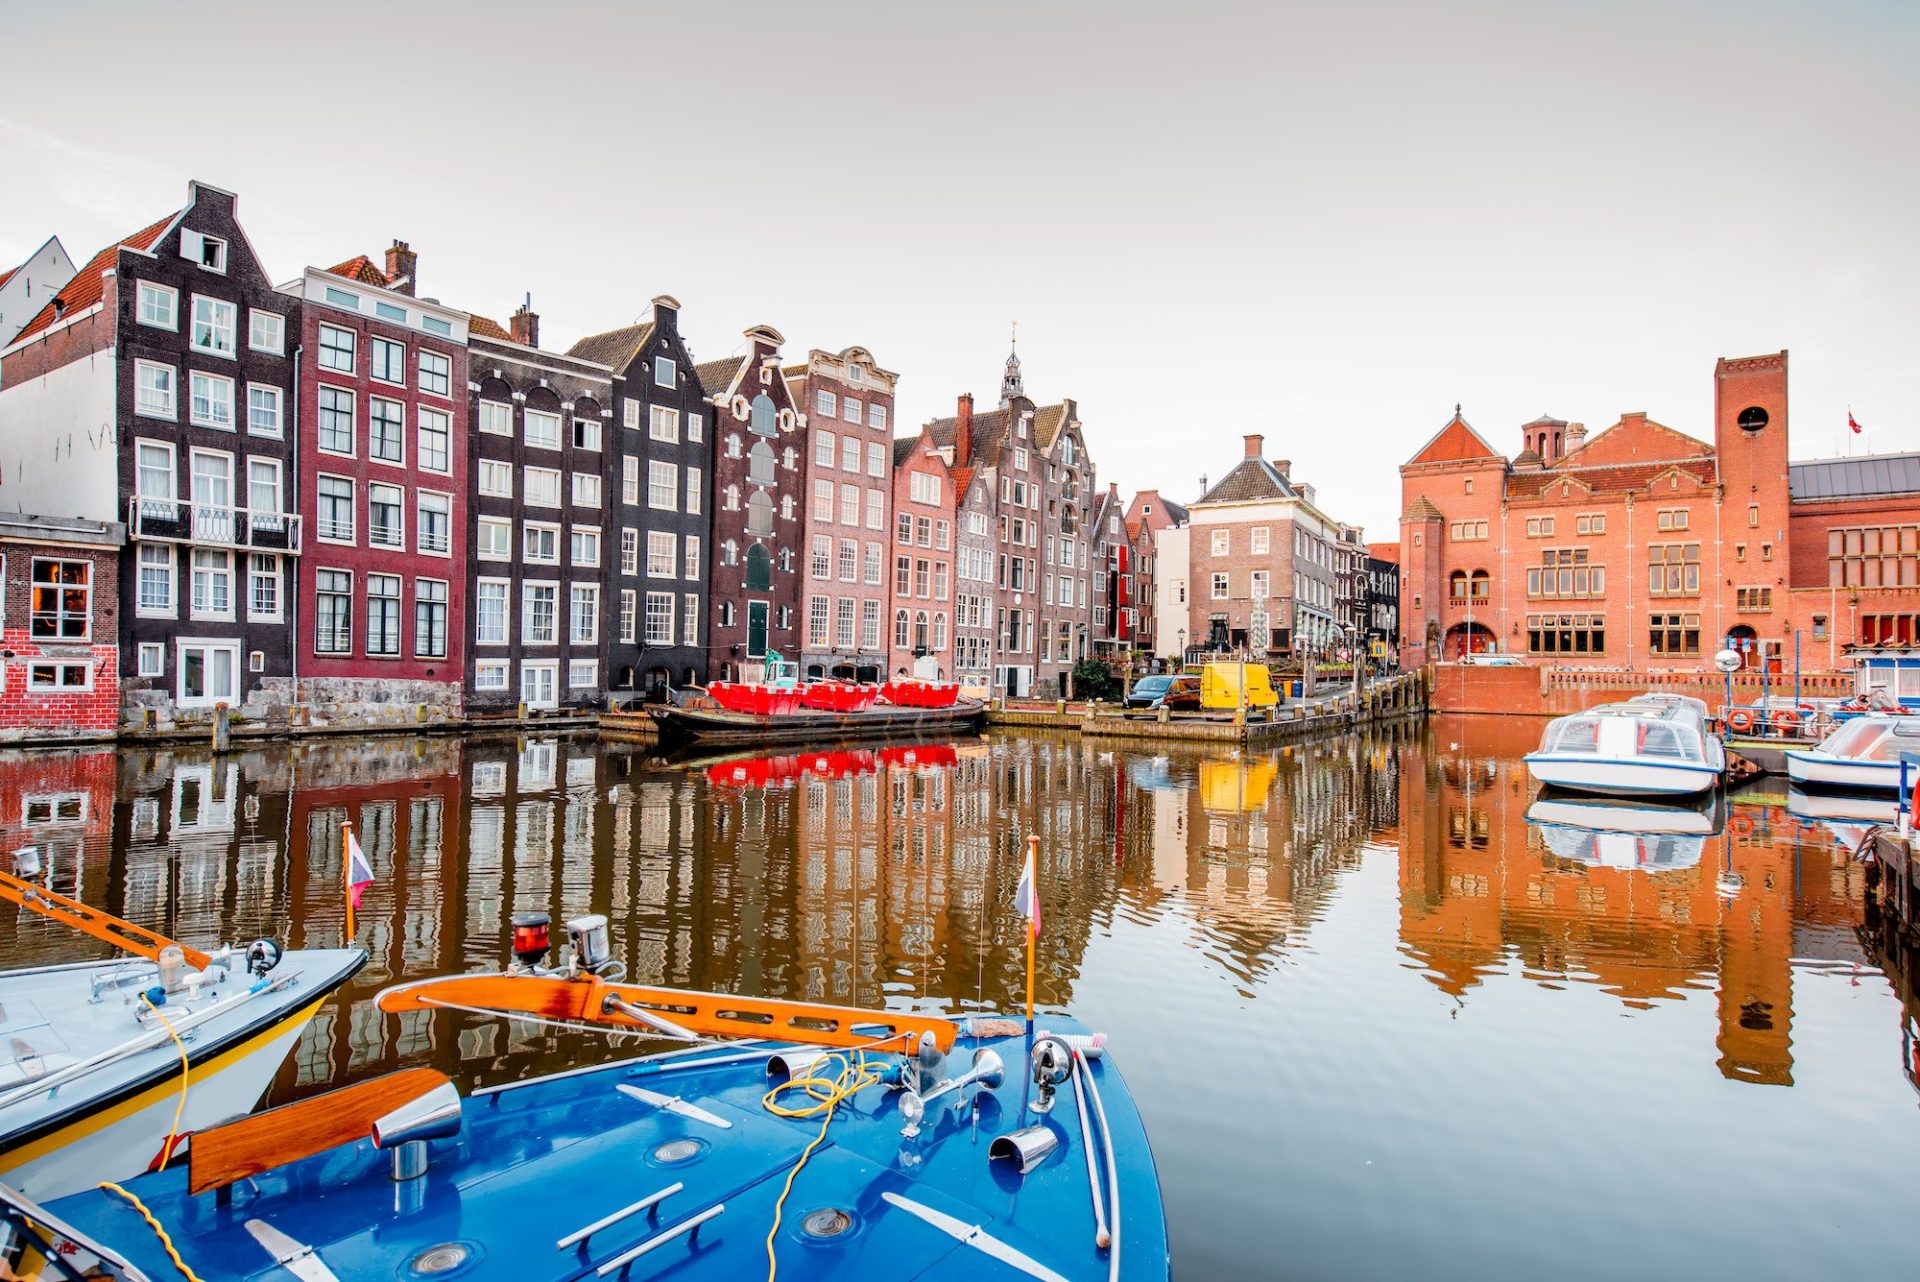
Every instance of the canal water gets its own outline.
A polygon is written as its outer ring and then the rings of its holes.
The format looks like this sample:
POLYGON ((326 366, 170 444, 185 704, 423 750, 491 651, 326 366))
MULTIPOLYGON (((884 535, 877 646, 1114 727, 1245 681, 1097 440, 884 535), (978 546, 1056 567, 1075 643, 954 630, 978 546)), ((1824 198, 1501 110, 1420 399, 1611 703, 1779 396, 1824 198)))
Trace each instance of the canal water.
MULTIPOLYGON (((1039 1000, 1105 1030, 1155 1141, 1178 1277, 1415 1278, 1698 1276, 1751 1279, 1904 1272, 1911 1267, 1903 1187, 1920 1137, 1911 959, 1868 914, 1866 869, 1850 856, 1859 828, 1794 818, 1779 791, 1743 793, 1698 836, 1621 841, 1528 822, 1533 791, 1519 762, 1538 725, 1514 719, 1446 719, 1259 752, 1191 751, 1006 733, 931 747, 670 763, 644 749, 581 737, 401 738, 257 747, 219 757, 188 747, 0 756, 0 850, 35 844, 52 887, 196 944, 271 934, 295 945, 337 945, 344 934, 340 824, 352 820, 377 872, 358 919, 372 963, 308 1030, 273 1091, 279 1102, 405 1065, 435 1065, 467 1086, 515 1079, 609 1053, 604 1039, 450 1013, 385 1018, 371 999, 388 982, 499 964, 512 911, 608 915, 616 954, 636 980, 782 997, 951 1011, 1016 1010, 1023 986, 1022 919, 1011 907, 1027 834, 1042 838, 1039 1000)), ((13 964, 95 955, 56 925, 0 912, 0 952, 13 964)))

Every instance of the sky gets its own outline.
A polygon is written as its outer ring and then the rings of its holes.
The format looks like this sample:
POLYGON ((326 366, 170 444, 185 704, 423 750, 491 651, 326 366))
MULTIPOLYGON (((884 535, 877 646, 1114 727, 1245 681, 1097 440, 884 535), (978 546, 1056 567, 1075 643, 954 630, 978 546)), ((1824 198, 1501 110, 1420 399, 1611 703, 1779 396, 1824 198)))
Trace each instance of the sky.
POLYGON ((747 326, 773 324, 793 354, 859 345, 900 375, 898 425, 951 413, 961 391, 992 403, 1016 319, 1028 394, 1043 404, 1074 397, 1101 480, 1190 500, 1240 458, 1242 433, 1259 432, 1333 517, 1397 538, 1398 466, 1448 420, 1455 404, 1497 449, 1519 451, 1519 425, 1545 412, 1599 430, 1633 409, 1695 436, 1710 436, 1714 359, 1788 349, 1793 457, 1920 449, 1920 5, 1900 1, 1450 0, 1336 4, 918 3, 536 4, 1 3, 0 259, 12 264, 56 232, 76 259, 180 206, 190 177, 239 193, 241 220, 275 280, 406 239, 420 255, 420 293, 501 321, 530 292, 548 348, 641 317, 654 294, 673 294, 699 360, 735 353, 747 326))

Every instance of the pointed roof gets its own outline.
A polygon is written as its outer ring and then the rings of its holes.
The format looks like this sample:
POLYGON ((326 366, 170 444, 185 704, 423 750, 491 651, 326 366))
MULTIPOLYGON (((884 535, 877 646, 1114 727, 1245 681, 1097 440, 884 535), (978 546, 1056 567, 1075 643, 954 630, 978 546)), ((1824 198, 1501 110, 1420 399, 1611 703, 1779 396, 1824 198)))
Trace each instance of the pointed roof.
POLYGON ((650 320, 582 338, 569 348, 568 355, 607 365, 617 370, 625 370, 650 341, 654 331, 654 324, 650 320))
POLYGON ((359 255, 328 269, 328 273, 365 284, 386 288, 393 282, 383 268, 366 255, 359 255))
POLYGON ((177 210, 99 251, 24 325, 12 341, 16 344, 48 329, 62 317, 84 311, 103 299, 105 273, 116 266, 121 246, 141 251, 148 251, 184 212, 177 210))
POLYGON ((514 340, 508 330, 492 319, 475 314, 469 314, 469 334, 473 336, 509 342, 514 340))
POLYGON ((1714 452, 1708 444, 1651 419, 1643 412, 1622 414, 1619 421, 1588 439, 1556 464, 1556 469, 1710 458, 1714 452))
POLYGON ((1462 417, 1460 406, 1456 405, 1453 416, 1404 466, 1477 460, 1498 460, 1504 463, 1505 458, 1482 438, 1462 417))
POLYGON ((1442 520, 1443 516, 1439 509, 1423 494, 1416 497, 1403 514, 1402 521, 1410 521, 1442 520))
POLYGON ((1000 402, 1003 406, 1013 400, 1024 396, 1021 366, 1017 353, 1017 328, 1009 355, 1006 362, 1003 377, 1000 402))
POLYGON ((920 437, 895 437, 892 443, 892 458, 894 467, 903 466, 913 453, 920 441, 920 437))
POLYGON ((1297 492, 1287 479, 1263 457, 1249 457, 1242 460, 1198 500, 1196 504, 1254 501, 1266 499, 1297 497, 1297 492))
POLYGON ((1072 420, 1067 411, 1067 403, 1036 408, 1032 429, 1034 444, 1043 453, 1051 450, 1062 428, 1072 420))

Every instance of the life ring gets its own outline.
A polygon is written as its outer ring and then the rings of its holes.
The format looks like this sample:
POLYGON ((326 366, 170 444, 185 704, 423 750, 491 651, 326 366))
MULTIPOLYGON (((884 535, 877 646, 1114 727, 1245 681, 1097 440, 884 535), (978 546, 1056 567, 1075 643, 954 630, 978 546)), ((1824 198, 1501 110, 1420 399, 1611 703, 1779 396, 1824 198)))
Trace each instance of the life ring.
POLYGON ((1753 715, 1750 711, 1744 708, 1737 708, 1730 711, 1727 715, 1726 720, 1728 728, 1736 733, 1745 734, 1750 732, 1753 728, 1755 723, 1753 715))
POLYGON ((1791 709, 1781 709, 1770 716, 1769 721, 1773 728, 1783 731, 1797 729, 1801 722, 1801 714, 1791 709))
POLYGON ((1737 813, 1730 819, 1730 827, 1734 836, 1741 839, 1745 839, 1751 837, 1753 830, 1752 819, 1743 813, 1737 813))

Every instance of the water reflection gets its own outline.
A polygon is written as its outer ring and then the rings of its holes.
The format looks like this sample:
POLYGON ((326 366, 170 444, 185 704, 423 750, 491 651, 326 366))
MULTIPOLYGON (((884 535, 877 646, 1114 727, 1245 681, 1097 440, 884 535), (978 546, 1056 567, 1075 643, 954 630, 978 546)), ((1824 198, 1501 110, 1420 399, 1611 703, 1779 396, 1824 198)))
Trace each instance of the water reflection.
MULTIPOLYGON (((1128 1068, 1157 1139, 1179 1249, 1202 1275, 1259 1268, 1275 1179, 1340 1200, 1368 1194, 1296 1164, 1306 1152, 1343 1164, 1394 1115, 1383 1147, 1412 1166, 1436 1114, 1453 1164, 1477 1140, 1496 1167, 1568 1117, 1551 1150, 1573 1164, 1560 1181, 1604 1183, 1615 1173, 1579 1146, 1617 1123, 1582 1114, 1612 1054, 1655 1056, 1659 1078, 1689 1112, 1643 1122, 1642 1140, 1730 1104, 1681 1091, 1795 1085, 1822 1029, 1855 1026, 1820 981, 1844 977, 1851 998, 1871 998, 1872 1074, 1894 1079, 1911 1114, 1917 965, 1895 933, 1863 914, 1865 875, 1848 842, 1864 816, 1820 811, 1780 792, 1740 795, 1725 809, 1610 815, 1536 796, 1519 759, 1538 731, 1530 721, 1437 719, 1432 724, 1241 754, 1142 749, 1012 733, 918 748, 852 749, 677 762, 585 737, 394 738, 253 748, 219 757, 191 748, 0 755, 0 849, 36 844, 52 887, 195 943, 272 934, 296 944, 337 944, 344 928, 340 831, 351 820, 377 873, 358 917, 372 963, 308 1030, 275 1093, 283 1099, 403 1065, 432 1064, 469 1084, 520 1077, 606 1051, 588 1036, 447 1013, 381 1017, 371 997, 391 981, 498 965, 514 911, 607 915, 615 954, 636 981, 821 1001, 957 1009, 1013 1009, 1023 992, 1022 919, 1009 908, 1029 833, 1041 837, 1044 911, 1037 995, 1131 1036, 1128 1068), (1425 1083, 1497 1080, 1527 1036, 1560 1048, 1538 1108, 1454 1119, 1425 1083), (1200 1107, 1204 1096, 1257 1130, 1291 1137, 1222 1162, 1248 1135, 1200 1107), (1197 1097, 1189 1068, 1196 1060, 1222 1070, 1197 1097), (1355 1109, 1364 1142, 1337 1129, 1355 1109)), ((1301 1273, 1401 1276, 1502 1272, 1433 1264, 1434 1225, 1334 1234, 1360 1203, 1302 1198, 1289 1216, 1301 1273)), ((1391 1204, 1438 1198, 1461 1234, 1492 1219, 1439 1167, 1402 1173, 1391 1204)), ((21 962, 86 956, 88 946, 47 923, 0 914, 0 948, 21 962)), ((1786 1099, 1822 1134, 1886 1125, 1884 1116, 1800 1084, 1786 1099)), ((1464 1257, 1520 1271, 1544 1265, 1516 1235, 1464 1257)), ((1698 1173, 1750 1161, 1717 1131, 1698 1173)), ((1655 1273, 1702 1261, 1655 1254, 1655 1273)), ((1605 1222, 1627 1231, 1625 1202, 1605 1222)))

